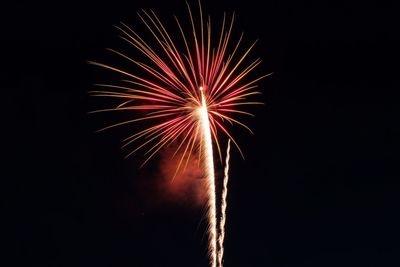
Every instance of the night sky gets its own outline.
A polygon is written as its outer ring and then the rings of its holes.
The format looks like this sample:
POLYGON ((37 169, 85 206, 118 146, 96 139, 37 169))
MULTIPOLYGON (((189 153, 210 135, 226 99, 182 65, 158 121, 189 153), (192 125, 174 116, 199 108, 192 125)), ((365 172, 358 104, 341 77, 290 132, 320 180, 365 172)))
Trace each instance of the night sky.
MULTIPOLYGON (((394 3, 337 1, 328 2, 276 1, 209 1, 203 1, 205 11, 218 20, 224 11, 237 13, 236 34, 245 31, 245 41, 260 40, 251 57, 261 57, 264 61, 255 74, 275 73, 259 83, 265 105, 255 110, 256 118, 248 121, 255 134, 251 135, 239 129, 235 130, 246 157, 243 161, 238 152, 232 151, 225 257, 225 267, 292 266, 323 267, 338 266, 400 266, 400 190, 399 153, 400 124, 399 31, 397 27, 398 11, 394 3)), ((157 180, 157 159, 142 169, 140 155, 125 160, 119 144, 125 130, 94 133, 105 124, 101 116, 87 115, 88 111, 97 107, 87 93, 98 80, 106 77, 86 61, 107 58, 106 47, 118 48, 117 32, 112 26, 122 21, 134 25, 138 22, 137 11, 141 8, 153 8, 168 25, 174 13, 186 22, 185 1, 132 0, 126 1, 47 3, 36 2, 3 4, 0 13, 0 77, 2 116, 2 131, 1 218, 2 266, 83 266, 208 267, 203 210, 184 198, 171 200, 162 193, 157 180)))

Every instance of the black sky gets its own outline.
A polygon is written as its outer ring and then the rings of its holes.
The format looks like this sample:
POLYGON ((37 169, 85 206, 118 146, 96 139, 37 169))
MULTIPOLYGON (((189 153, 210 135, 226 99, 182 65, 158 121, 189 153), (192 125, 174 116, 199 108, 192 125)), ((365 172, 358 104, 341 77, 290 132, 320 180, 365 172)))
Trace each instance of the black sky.
MULTIPOLYGON (((259 74, 273 71, 274 75, 260 83, 266 105, 256 111, 257 118, 249 122, 256 136, 237 132, 246 156, 245 162, 234 152, 232 163, 227 226, 225 267, 268 266, 400 266, 400 239, 399 114, 399 48, 398 9, 393 2, 311 1, 225 1, 203 1, 205 10, 217 18, 224 11, 236 11, 238 18, 236 32, 245 31, 246 40, 260 39, 253 55, 264 59, 259 74)), ((3 4, 0 13, 0 81, 3 116, 1 131, 3 135, 3 168, 1 177, 2 213, 2 266, 115 266, 206 267, 207 262, 202 211, 188 203, 165 202, 152 187, 156 182, 154 177, 143 178, 155 165, 138 170, 139 159, 124 160, 119 148, 120 132, 94 133, 101 126, 101 119, 85 114, 94 106, 86 93, 99 76, 85 61, 105 57, 104 48, 116 44, 116 32, 112 26, 122 20, 133 25, 139 21, 135 13, 141 8, 153 8, 164 19, 170 19, 173 14, 186 15, 184 0, 162 1, 126 1, 47 3, 32 2, 3 4)))

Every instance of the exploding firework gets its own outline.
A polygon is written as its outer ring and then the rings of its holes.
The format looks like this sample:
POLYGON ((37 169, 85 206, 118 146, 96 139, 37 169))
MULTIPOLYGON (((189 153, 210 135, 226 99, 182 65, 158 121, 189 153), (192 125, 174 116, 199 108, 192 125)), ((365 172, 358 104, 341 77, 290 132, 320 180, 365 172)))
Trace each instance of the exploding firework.
POLYGON ((236 140, 229 131, 229 126, 237 124, 251 132, 250 128, 242 121, 243 116, 254 116, 245 110, 246 106, 262 103, 248 100, 252 96, 259 94, 256 83, 267 75, 249 79, 249 74, 261 63, 260 59, 250 60, 246 59, 256 43, 255 42, 242 49, 243 34, 238 37, 236 42, 232 43, 232 33, 235 17, 233 13, 229 19, 225 13, 215 39, 209 16, 205 22, 200 2, 199 5, 199 17, 194 16, 188 3, 187 5, 190 22, 190 29, 186 29, 175 16, 176 30, 173 35, 152 10, 139 12, 139 17, 148 33, 152 36, 152 40, 147 41, 131 27, 123 23, 117 26, 121 39, 142 56, 140 60, 130 56, 125 52, 112 49, 108 50, 128 63, 132 68, 90 61, 94 65, 118 73, 123 78, 117 83, 100 83, 96 85, 99 89, 90 92, 94 96, 117 99, 118 104, 112 107, 93 111, 93 113, 124 111, 128 113, 131 119, 108 125, 99 131, 121 126, 135 124, 138 129, 123 140, 123 147, 132 147, 126 156, 141 152, 146 156, 143 165, 155 155, 159 150, 178 141, 176 152, 182 155, 176 168, 176 173, 186 167, 193 153, 198 154, 202 161, 208 190, 209 251, 211 267, 222 266, 223 247, 228 171, 230 140, 228 146, 224 178, 220 225, 218 229, 213 143, 221 160, 221 137, 231 140, 238 150, 243 155, 236 140))

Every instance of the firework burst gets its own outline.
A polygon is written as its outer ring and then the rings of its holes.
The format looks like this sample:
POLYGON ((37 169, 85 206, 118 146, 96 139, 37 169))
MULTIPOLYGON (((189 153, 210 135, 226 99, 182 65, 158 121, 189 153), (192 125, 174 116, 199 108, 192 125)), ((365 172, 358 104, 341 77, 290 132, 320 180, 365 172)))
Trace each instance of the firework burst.
MULTIPOLYGON (((89 63, 120 74, 122 78, 118 83, 100 83, 95 85, 99 88, 90 92, 94 96, 118 99, 118 104, 112 107, 96 110, 91 113, 125 111, 132 115, 131 119, 112 124, 99 130, 100 131, 121 126, 135 124, 139 130, 126 137, 123 141, 123 147, 133 147, 126 157, 141 151, 145 156, 144 164, 161 149, 175 142, 179 142, 175 153, 181 152, 182 155, 176 168, 176 173, 188 164, 190 156, 194 151, 202 158, 208 187, 209 248, 211 267, 222 266, 222 248, 226 203, 226 183, 224 186, 222 216, 218 239, 213 143, 222 161, 220 139, 224 137, 230 139, 243 156, 238 144, 226 125, 238 125, 251 132, 250 128, 242 121, 243 116, 254 116, 245 110, 246 106, 262 103, 248 100, 252 96, 258 94, 256 82, 269 75, 248 79, 249 74, 261 63, 261 59, 247 60, 248 55, 256 43, 252 43, 246 49, 242 48, 243 34, 232 44, 232 32, 235 18, 234 13, 229 19, 225 13, 215 39, 210 17, 204 20, 202 9, 199 3, 199 17, 194 16, 188 3, 187 5, 190 22, 190 30, 184 28, 180 21, 175 17, 176 26, 173 36, 152 10, 148 11, 143 10, 138 14, 141 21, 152 37, 153 41, 146 41, 131 27, 123 23, 117 26, 121 39, 142 55, 140 60, 129 56, 124 52, 113 49, 108 50, 136 68, 134 72, 127 68, 91 61, 89 63)), ((227 180, 227 170, 225 174, 227 180)))

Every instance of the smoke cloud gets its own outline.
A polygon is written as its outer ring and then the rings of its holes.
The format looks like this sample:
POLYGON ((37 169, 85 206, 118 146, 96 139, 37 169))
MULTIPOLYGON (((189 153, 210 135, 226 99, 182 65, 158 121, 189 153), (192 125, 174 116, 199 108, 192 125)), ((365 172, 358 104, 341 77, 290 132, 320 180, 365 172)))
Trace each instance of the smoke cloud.
POLYGON ((199 154, 194 153, 185 156, 182 162, 181 167, 177 170, 184 152, 179 152, 173 156, 176 148, 168 148, 161 154, 160 168, 159 172, 161 180, 160 188, 163 196, 165 196, 167 200, 180 203, 191 206, 201 206, 206 203, 207 197, 206 179, 204 179, 204 171, 201 164, 201 160, 198 155, 199 154))

